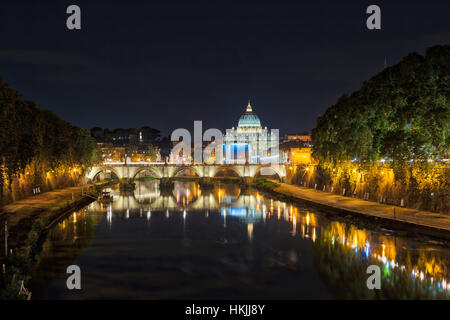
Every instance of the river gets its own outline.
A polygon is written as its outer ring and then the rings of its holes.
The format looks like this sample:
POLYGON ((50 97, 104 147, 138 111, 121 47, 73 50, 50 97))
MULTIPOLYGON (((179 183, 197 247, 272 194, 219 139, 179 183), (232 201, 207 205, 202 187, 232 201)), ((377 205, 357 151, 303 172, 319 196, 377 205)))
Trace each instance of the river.
POLYGON ((218 184, 213 190, 201 190, 196 182, 176 182, 173 192, 160 192, 157 180, 137 182, 135 193, 121 194, 118 189, 112 190, 115 200, 110 204, 92 203, 81 210, 72 213, 49 231, 37 259, 32 278, 33 299, 334 299, 450 299, 449 271, 450 259, 450 248, 427 238, 406 236, 390 230, 358 226, 339 218, 339 215, 322 212, 307 205, 292 205, 269 197, 250 189, 244 190, 233 184, 218 184), (369 290, 366 283, 369 276, 366 272, 368 265, 379 265, 381 272, 381 290, 369 290), (67 290, 68 265, 79 265, 81 272, 81 290, 67 290))

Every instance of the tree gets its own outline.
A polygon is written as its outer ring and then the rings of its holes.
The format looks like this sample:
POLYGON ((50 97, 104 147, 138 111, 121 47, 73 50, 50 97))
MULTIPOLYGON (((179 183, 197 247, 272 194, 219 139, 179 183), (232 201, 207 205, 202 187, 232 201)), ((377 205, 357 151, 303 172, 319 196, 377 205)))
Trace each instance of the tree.
POLYGON ((156 161, 159 151, 158 147, 151 145, 149 145, 148 148, 148 156, 150 157, 151 161, 156 161))
POLYGON ((446 46, 437 46, 427 49, 425 58, 413 52, 404 58, 401 62, 384 70, 363 83, 362 87, 350 96, 344 95, 321 116, 317 120, 316 127, 312 130, 313 155, 322 162, 331 163, 350 160, 356 158, 360 161, 373 162, 385 157, 399 163, 404 163, 412 158, 418 161, 425 161, 442 157, 449 151, 450 97, 450 46, 446 46))
POLYGON ((20 94, 3 81, 0 76, 0 202, 3 202, 3 193, 5 184, 10 192, 13 179, 26 170, 35 175, 36 180, 46 172, 74 166, 85 168, 90 166, 96 159, 95 148, 88 131, 74 126, 60 118, 52 112, 39 109, 34 102, 23 100, 20 94))

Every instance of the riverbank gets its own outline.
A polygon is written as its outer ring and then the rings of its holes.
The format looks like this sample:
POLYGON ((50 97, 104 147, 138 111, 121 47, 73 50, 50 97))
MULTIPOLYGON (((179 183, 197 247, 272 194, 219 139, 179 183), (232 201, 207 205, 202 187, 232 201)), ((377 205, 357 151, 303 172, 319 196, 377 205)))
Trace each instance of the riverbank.
MULTIPOLYGON (((15 230, 18 226, 23 227, 29 226, 36 216, 42 219, 50 220, 60 213, 74 207, 79 203, 91 198, 87 194, 95 192, 95 185, 88 185, 84 186, 67 188, 51 191, 34 196, 26 198, 0 208, 0 221, 3 221, 2 228, 6 219, 8 223, 9 239, 8 243, 10 247, 14 247, 20 244, 20 237, 16 236, 19 230, 15 230)), ((25 230, 21 230, 21 234, 25 230)))
POLYGON ((23 280, 26 288, 30 278, 31 270, 34 258, 34 254, 38 251, 43 236, 48 229, 67 214, 88 204, 96 199, 96 190, 103 186, 96 184, 55 190, 31 197, 26 198, 0 208, 0 222, 2 229, 1 235, 2 249, 0 260, 0 266, 5 265, 6 273, 2 273, 0 279, 0 299, 10 299, 19 298, 15 292, 19 290, 12 281, 13 276, 17 279, 23 280), (8 231, 8 256, 5 258, 4 227, 7 221, 8 231))
POLYGON ((320 208, 334 211, 348 215, 352 215, 369 219, 378 223, 381 222, 389 226, 396 227, 419 233, 446 239, 450 241, 450 216, 442 214, 412 209, 366 201, 356 198, 340 196, 333 193, 277 182, 271 186, 264 188, 272 193, 286 197, 293 201, 298 200, 306 202, 320 208))

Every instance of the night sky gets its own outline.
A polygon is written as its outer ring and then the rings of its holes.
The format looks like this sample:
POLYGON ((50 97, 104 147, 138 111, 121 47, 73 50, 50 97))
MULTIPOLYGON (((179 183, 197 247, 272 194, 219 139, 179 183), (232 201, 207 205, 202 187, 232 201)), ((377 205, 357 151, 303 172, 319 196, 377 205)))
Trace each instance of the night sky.
POLYGON ((204 129, 214 127, 222 130, 236 126, 249 98, 264 127, 279 128, 281 134, 312 130, 317 117, 343 94, 357 90, 365 80, 382 70, 386 56, 388 65, 394 64, 410 52, 424 54, 427 46, 450 43, 450 0, 394 1, 294 1, 285 3, 260 1, 179 2, 167 1, 42 1, 2 0, 0 8, 0 76, 27 99, 35 101, 41 108, 51 110, 64 119, 87 129, 96 126, 112 128, 150 126, 169 134, 173 129, 182 127, 193 131, 193 120, 203 120, 204 129), (81 7, 82 28, 79 32, 66 29, 66 7, 74 3, 81 7), (366 28, 366 7, 374 3, 381 7, 382 30, 371 31, 366 28))

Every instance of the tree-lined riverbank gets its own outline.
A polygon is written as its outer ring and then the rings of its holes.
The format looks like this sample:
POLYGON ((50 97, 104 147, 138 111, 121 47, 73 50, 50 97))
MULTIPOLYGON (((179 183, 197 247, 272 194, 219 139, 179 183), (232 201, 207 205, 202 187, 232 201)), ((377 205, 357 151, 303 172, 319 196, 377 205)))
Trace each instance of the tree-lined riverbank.
POLYGON ((82 179, 85 170, 92 165, 97 158, 95 146, 91 139, 90 132, 63 120, 51 111, 40 109, 34 102, 23 99, 20 93, 13 89, 0 76, 0 205, 4 205, 34 194, 51 190, 78 185, 82 179))
POLYGON ((320 163, 315 170, 301 172, 296 182, 301 185, 318 187, 370 200, 405 206, 411 208, 448 214, 450 210, 450 199, 449 195, 450 183, 449 147, 450 143, 449 127, 450 121, 450 45, 440 45, 427 48, 425 56, 414 53, 409 54, 396 64, 385 68, 381 72, 364 82, 360 89, 349 95, 344 95, 322 115, 318 117, 315 127, 312 131, 313 155, 320 163))

